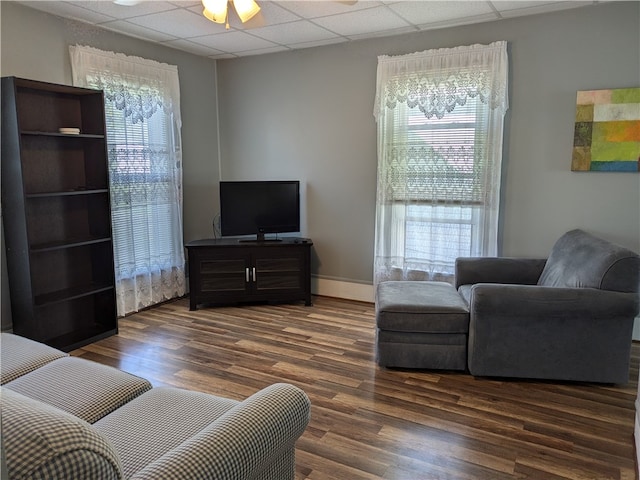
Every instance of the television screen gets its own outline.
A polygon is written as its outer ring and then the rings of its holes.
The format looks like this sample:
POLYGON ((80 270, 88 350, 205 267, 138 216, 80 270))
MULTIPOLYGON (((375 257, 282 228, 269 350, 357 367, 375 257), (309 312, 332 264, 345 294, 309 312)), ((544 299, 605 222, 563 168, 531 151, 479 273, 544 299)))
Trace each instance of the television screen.
POLYGON ((220 227, 222 236, 257 235, 259 240, 264 240, 264 233, 300 232, 300 222, 299 181, 220 181, 220 227))

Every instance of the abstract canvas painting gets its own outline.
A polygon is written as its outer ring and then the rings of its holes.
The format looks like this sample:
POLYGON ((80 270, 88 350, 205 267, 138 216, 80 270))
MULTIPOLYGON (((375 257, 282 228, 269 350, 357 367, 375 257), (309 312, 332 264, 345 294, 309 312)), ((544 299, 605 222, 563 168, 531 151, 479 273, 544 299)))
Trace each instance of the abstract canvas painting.
POLYGON ((640 88, 626 88, 603 90, 577 91, 577 100, 573 150, 571 171, 640 172, 640 88))

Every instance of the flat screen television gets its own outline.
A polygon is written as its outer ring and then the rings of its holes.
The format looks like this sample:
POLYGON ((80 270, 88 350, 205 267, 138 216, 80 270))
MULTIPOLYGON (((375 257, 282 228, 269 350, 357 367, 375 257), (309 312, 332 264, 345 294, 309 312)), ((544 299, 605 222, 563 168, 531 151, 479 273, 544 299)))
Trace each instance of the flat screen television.
POLYGON ((300 186, 299 181, 220 181, 220 228, 222 236, 233 236, 256 235, 256 241, 266 241, 265 234, 272 233, 300 232, 300 186))

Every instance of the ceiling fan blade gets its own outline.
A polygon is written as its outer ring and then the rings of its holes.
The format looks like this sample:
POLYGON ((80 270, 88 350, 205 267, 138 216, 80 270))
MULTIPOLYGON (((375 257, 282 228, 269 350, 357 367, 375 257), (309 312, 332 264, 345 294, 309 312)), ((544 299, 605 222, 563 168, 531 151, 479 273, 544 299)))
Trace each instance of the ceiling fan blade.
POLYGON ((265 26, 266 23, 261 10, 250 19, 243 23, 241 28, 248 29, 256 28, 260 27, 265 26))

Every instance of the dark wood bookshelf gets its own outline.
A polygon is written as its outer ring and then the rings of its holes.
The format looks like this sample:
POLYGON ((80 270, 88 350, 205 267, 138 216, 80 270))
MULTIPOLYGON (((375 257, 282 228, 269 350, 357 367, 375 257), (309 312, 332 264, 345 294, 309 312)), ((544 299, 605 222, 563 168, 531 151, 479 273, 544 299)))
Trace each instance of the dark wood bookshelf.
POLYGON ((117 333, 117 322, 109 182, 103 95, 101 91, 10 77, 2 77, 2 208, 13 327, 15 333, 67 351, 117 333), (80 134, 60 133, 59 128, 79 128, 80 134))

